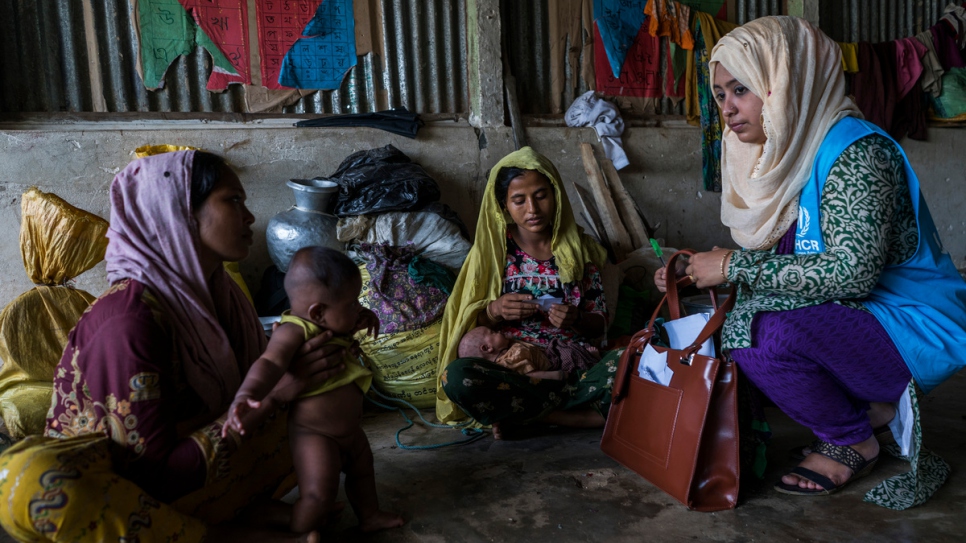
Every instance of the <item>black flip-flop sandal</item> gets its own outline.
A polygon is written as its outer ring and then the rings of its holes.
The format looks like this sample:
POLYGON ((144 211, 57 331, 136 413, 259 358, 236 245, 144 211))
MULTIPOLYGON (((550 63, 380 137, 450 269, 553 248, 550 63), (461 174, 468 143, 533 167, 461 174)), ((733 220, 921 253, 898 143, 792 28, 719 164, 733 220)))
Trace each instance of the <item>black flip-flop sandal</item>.
POLYGON ((789 484, 779 481, 774 488, 779 492, 794 495, 811 496, 832 494, 840 490, 853 481, 870 474, 879 456, 867 460, 851 447, 847 446, 838 446, 819 440, 812 452, 820 454, 829 458, 852 469, 853 473, 851 477, 841 484, 837 485, 827 477, 810 469, 799 466, 791 470, 789 474, 796 475, 823 487, 819 489, 805 489, 796 484, 789 484))
MULTIPOLYGON (((873 429, 873 435, 881 446, 896 442, 896 440, 890 426, 887 424, 873 429)), ((795 460, 802 461, 821 441, 817 439, 809 444, 796 447, 789 450, 789 457, 795 460)))

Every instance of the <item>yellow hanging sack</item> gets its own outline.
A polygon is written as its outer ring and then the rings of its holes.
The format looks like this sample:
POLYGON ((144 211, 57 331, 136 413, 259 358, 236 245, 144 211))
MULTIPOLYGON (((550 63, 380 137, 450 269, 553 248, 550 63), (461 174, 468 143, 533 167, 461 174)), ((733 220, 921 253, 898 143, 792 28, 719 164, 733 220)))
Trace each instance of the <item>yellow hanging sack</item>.
POLYGON ((11 436, 17 439, 42 432, 50 402, 54 370, 61 357, 69 333, 95 296, 67 285, 70 280, 91 268, 103 259, 107 245, 107 221, 71 205, 57 196, 32 187, 22 195, 21 250, 26 273, 37 286, 23 294, 7 305, 0 314, 0 413, 11 436))

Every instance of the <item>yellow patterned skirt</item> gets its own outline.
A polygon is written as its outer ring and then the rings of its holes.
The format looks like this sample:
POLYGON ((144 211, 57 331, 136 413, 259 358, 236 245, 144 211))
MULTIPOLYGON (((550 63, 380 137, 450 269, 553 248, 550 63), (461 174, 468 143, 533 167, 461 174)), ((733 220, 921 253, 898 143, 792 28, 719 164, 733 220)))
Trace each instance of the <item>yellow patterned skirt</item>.
POLYGON ((287 416, 277 416, 228 458, 227 475, 169 504, 157 501, 136 485, 116 473, 112 462, 110 438, 102 435, 88 435, 64 439, 31 436, 16 444, 0 455, 0 525, 16 540, 26 542, 49 541, 91 541, 188 542, 201 541, 206 533, 206 525, 221 523, 234 517, 256 497, 276 494, 282 481, 293 471, 287 436, 287 416))

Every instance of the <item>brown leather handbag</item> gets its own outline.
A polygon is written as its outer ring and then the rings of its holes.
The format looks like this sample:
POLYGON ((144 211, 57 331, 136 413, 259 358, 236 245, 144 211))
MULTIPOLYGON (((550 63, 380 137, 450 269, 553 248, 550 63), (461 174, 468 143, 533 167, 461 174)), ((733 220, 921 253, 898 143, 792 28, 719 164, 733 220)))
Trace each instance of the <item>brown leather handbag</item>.
MULTIPOLYGON (((685 277, 670 286, 666 295, 653 314, 647 328, 636 334, 621 357, 613 390, 612 402, 601 444, 602 451, 693 510, 712 511, 731 509, 736 506, 739 484, 739 448, 736 392, 737 375, 734 363, 726 357, 711 358, 696 353, 702 344, 718 332, 735 301, 735 290, 716 311, 693 344, 684 349, 676 350, 654 345, 655 320, 666 303, 672 320, 681 318, 678 289, 691 285, 691 278, 685 277), (636 370, 645 345, 650 343, 655 350, 668 353, 667 364, 674 372, 668 387, 639 377, 636 370)), ((673 270, 678 256, 695 254, 690 250, 681 250, 668 261, 668 269, 673 270)), ((712 305, 717 303, 717 296, 712 292, 712 305)))

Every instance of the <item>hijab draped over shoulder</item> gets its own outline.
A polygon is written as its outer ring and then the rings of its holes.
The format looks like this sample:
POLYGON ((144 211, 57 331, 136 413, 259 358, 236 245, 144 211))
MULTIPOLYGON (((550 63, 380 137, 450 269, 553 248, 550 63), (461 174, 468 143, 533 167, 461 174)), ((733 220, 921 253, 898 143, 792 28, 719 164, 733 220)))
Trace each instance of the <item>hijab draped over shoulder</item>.
POLYGON ((733 30, 721 39, 713 49, 709 65, 712 76, 720 62, 735 78, 763 101, 762 120, 767 140, 764 144, 742 144, 728 126, 724 127, 722 142, 722 222, 731 229, 734 240, 744 248, 769 250, 798 218, 798 196, 811 175, 812 166, 818 150, 829 130, 841 119, 848 116, 862 117, 858 107, 846 94, 846 85, 838 45, 806 20, 788 16, 760 17, 733 30))
POLYGON ((266 343, 265 336, 254 309, 234 282, 221 267, 210 281, 204 276, 199 258, 199 231, 190 200, 194 151, 161 154, 135 160, 116 176, 110 189, 111 211, 108 248, 106 254, 108 281, 114 283, 128 278, 144 283, 156 297, 171 327, 174 355, 180 362, 189 384, 206 404, 211 415, 220 414, 230 403, 250 365, 262 352, 266 343))
POLYGON ((461 421, 468 417, 444 394, 440 381, 447 365, 457 358, 458 345, 462 336, 476 325, 478 313, 484 310, 487 304, 501 296, 506 258, 506 232, 511 220, 497 199, 495 189, 496 179, 501 168, 512 167, 537 171, 547 177, 553 186, 556 206, 551 247, 563 283, 578 281, 583 277, 585 265, 590 262, 602 268, 606 255, 605 250, 576 224, 560 175, 550 160, 527 146, 506 156, 491 169, 484 193, 476 231, 475 241, 463 265, 446 307, 441 328, 438 364, 436 413, 440 421, 448 423, 461 421))

